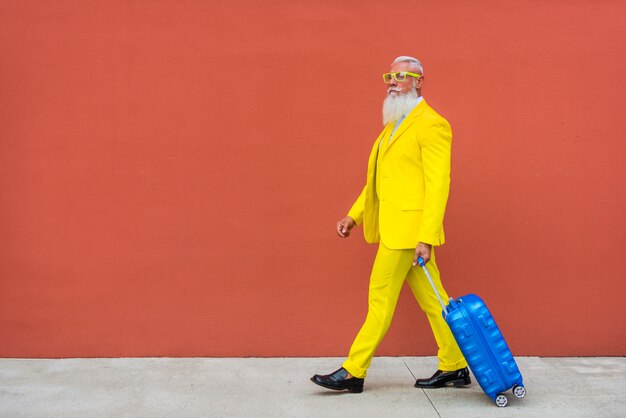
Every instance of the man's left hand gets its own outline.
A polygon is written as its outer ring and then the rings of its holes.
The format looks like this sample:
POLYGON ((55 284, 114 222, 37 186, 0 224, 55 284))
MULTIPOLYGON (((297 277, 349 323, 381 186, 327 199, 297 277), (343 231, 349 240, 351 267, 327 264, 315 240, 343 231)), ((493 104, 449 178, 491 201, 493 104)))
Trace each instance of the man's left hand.
POLYGON ((419 265, 418 264, 418 258, 421 256, 424 260, 425 265, 430 259, 432 247, 432 245, 430 244, 419 242, 416 248, 414 259, 413 262, 413 266, 419 265))

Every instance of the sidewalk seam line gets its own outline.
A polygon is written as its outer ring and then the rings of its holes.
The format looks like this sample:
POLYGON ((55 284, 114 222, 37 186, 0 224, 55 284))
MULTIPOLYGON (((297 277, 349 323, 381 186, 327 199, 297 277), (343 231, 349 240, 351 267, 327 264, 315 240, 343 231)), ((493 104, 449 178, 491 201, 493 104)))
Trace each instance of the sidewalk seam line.
MULTIPOLYGON (((437 414, 439 418, 441 418, 441 416, 439 412, 424 389, 422 387, 422 391, 427 398, 429 402, 437 414)), ((415 376, 411 370, 406 363, 406 362, 403 358, 402 360, 403 362, 406 367, 414 379, 416 379, 415 376)))
POLYGON ((439 417, 440 418, 441 418, 441 416, 439 412, 435 406, 426 392, 426 390, 422 388, 423 389, 421 389, 426 396, 429 401, 433 407, 439 417))
POLYGON ((402 360, 405 366, 408 370, 414 379, 415 379, 415 376, 411 370, 406 363, 406 362, 403 358, 402 360))

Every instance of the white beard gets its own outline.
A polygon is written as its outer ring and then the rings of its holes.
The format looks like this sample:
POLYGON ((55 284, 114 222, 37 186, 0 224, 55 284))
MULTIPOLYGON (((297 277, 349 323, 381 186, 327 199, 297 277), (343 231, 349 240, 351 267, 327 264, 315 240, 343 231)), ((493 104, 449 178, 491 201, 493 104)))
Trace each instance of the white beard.
POLYGON ((415 107, 418 102, 417 90, 414 86, 411 92, 401 95, 397 94, 389 95, 385 98, 382 111, 383 115, 383 124, 385 125, 392 121, 396 121, 405 116, 415 107))

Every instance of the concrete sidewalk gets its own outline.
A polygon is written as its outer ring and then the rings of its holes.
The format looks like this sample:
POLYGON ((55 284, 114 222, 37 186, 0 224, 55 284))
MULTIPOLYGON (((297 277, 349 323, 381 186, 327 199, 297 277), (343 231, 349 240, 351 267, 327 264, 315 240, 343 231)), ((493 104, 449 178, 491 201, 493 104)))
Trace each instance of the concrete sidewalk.
POLYGON ((522 357, 517 359, 528 392, 524 399, 517 399, 508 392, 509 405, 499 409, 481 390, 474 380, 469 388, 455 389, 420 390, 413 387, 414 377, 427 377, 436 369, 435 357, 375 357, 362 394, 329 391, 313 384, 309 379, 314 373, 327 373, 337 369, 343 358, 317 358, 219 359, 215 358, 71 359, 50 360, 0 359, 0 417, 337 417, 389 417, 404 416, 439 417, 626 417, 626 358, 550 358, 522 357))

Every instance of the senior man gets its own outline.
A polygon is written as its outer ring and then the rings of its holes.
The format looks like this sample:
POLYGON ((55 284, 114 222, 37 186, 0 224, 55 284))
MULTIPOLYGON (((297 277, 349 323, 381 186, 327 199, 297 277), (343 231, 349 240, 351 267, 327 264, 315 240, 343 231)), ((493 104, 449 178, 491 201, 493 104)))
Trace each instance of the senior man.
POLYGON ((420 256, 426 261, 439 294, 447 301, 447 294, 442 286, 433 247, 444 244, 443 220, 449 192, 450 176, 451 130, 449 123, 426 103, 421 94, 424 78, 423 66, 415 57, 401 56, 393 61, 390 72, 382 75, 388 85, 387 94, 383 104, 383 120, 385 127, 375 142, 369 158, 366 185, 345 218, 336 223, 337 234, 342 238, 347 238, 355 226, 363 224, 365 241, 379 245, 370 278, 367 318, 352 345, 348 357, 339 370, 327 375, 314 375, 311 380, 318 385, 335 390, 347 390, 354 393, 362 392, 367 370, 378 347, 390 325, 402 285, 406 279, 421 308, 427 316, 438 346, 438 370, 429 378, 417 379, 415 386, 422 388, 437 388, 445 386, 463 386, 471 383, 466 361, 442 316, 441 307, 417 261, 420 256))

